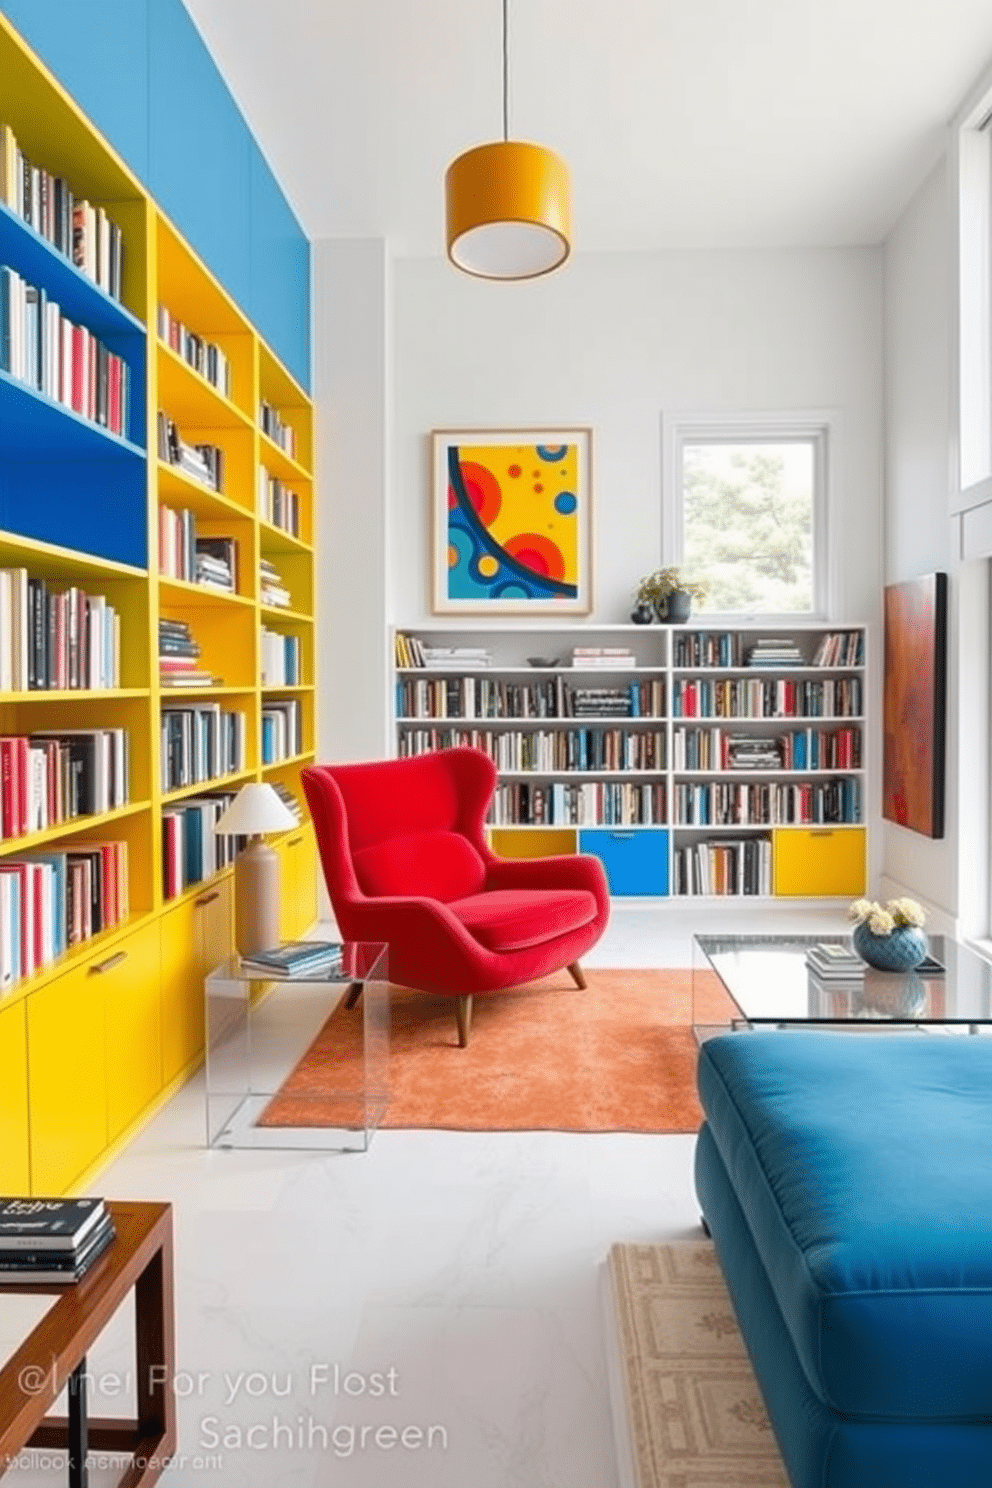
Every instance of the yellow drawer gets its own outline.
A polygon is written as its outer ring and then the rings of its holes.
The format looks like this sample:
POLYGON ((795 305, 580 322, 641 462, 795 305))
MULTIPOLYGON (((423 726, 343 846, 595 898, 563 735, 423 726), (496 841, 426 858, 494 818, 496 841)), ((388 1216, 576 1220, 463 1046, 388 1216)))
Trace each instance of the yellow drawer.
POLYGON ((277 848, 280 859, 280 937, 283 941, 298 939, 312 927, 316 918, 316 845, 312 829, 307 824, 292 832, 277 848))
POLYGON ((866 836, 864 827, 812 827, 808 828, 777 829, 772 833, 773 847, 774 893, 780 896, 856 896, 864 893, 866 878, 865 848, 866 836))
POLYGON ((502 857, 519 859, 575 854, 577 846, 577 835, 575 829, 517 829, 509 828, 491 828, 490 843, 493 852, 502 857))
POLYGON ((204 885, 195 898, 186 899, 163 915, 160 923, 161 953, 162 1064, 164 1084, 168 1084, 202 1056, 204 1037, 204 978, 230 955, 233 947, 233 878, 229 874, 204 885))
POLYGON ((107 1101, 108 1140, 113 1142, 155 1097, 162 1087, 160 965, 160 926, 153 922, 119 944, 112 953, 90 964, 89 975, 103 979, 106 1026, 107 1101))
POLYGON ((30 1191, 28 1127, 27 1050, 25 1002, 21 1000, 0 1013, 0 1192, 10 1195, 27 1195, 30 1191))
POLYGON ((60 1195, 65 1192, 98 1157, 107 1145, 107 1092, 105 1054, 105 978, 89 974, 89 966, 83 964, 34 992, 27 999, 31 1188, 34 1194, 60 1195))

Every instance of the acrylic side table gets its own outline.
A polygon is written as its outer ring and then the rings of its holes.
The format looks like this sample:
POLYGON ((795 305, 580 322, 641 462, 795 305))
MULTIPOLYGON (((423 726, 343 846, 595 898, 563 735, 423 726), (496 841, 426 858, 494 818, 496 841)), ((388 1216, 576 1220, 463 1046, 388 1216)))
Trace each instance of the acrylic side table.
POLYGON ((342 966, 332 977, 319 973, 275 979, 245 967, 236 954, 208 975, 205 984, 207 1145, 225 1148, 272 1148, 366 1151, 386 1109, 388 1097, 389 1022, 388 947, 381 943, 344 942, 342 966), (335 1062, 339 1073, 325 1072, 320 1058, 304 1058, 350 986, 351 992, 327 1038, 340 1030, 342 1057, 335 1062), (346 1026, 346 1019, 358 1020, 360 1030, 346 1026))

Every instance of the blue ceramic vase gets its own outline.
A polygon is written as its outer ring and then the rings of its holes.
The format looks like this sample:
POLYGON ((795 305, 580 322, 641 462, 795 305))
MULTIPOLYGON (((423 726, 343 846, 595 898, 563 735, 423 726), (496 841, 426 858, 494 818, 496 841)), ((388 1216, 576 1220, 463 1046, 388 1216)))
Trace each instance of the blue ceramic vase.
POLYGON ((897 972, 906 971, 916 967, 924 960, 928 952, 928 939, 922 929, 911 926, 898 927, 885 936, 873 933, 866 920, 855 927, 852 940, 855 951, 866 962, 877 969, 897 972))

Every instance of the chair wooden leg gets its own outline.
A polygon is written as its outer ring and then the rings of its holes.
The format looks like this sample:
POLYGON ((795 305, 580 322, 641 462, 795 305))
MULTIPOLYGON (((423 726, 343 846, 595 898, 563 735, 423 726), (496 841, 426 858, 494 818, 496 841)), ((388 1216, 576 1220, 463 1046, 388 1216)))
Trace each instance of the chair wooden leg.
POLYGON ((472 994, 458 996, 456 1007, 456 1012, 459 1047, 463 1048, 467 1047, 470 1032, 473 1001, 472 994))
POLYGON ((363 991, 364 984, 358 980, 350 984, 345 1000, 344 1005, 346 1010, 350 1010, 355 1007, 363 991))
POLYGON ((587 983, 579 962, 575 962, 566 967, 576 985, 580 989, 587 989, 587 983))

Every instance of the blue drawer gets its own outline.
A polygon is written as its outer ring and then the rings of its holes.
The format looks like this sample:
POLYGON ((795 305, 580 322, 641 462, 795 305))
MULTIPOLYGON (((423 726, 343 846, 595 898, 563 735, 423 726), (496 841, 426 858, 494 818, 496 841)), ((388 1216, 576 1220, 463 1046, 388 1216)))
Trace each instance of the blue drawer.
POLYGON ((669 894, 668 845, 669 834, 666 829, 648 828, 603 828, 581 829, 579 836, 579 851, 596 855, 601 859, 608 879, 611 894, 615 896, 656 896, 669 894))

